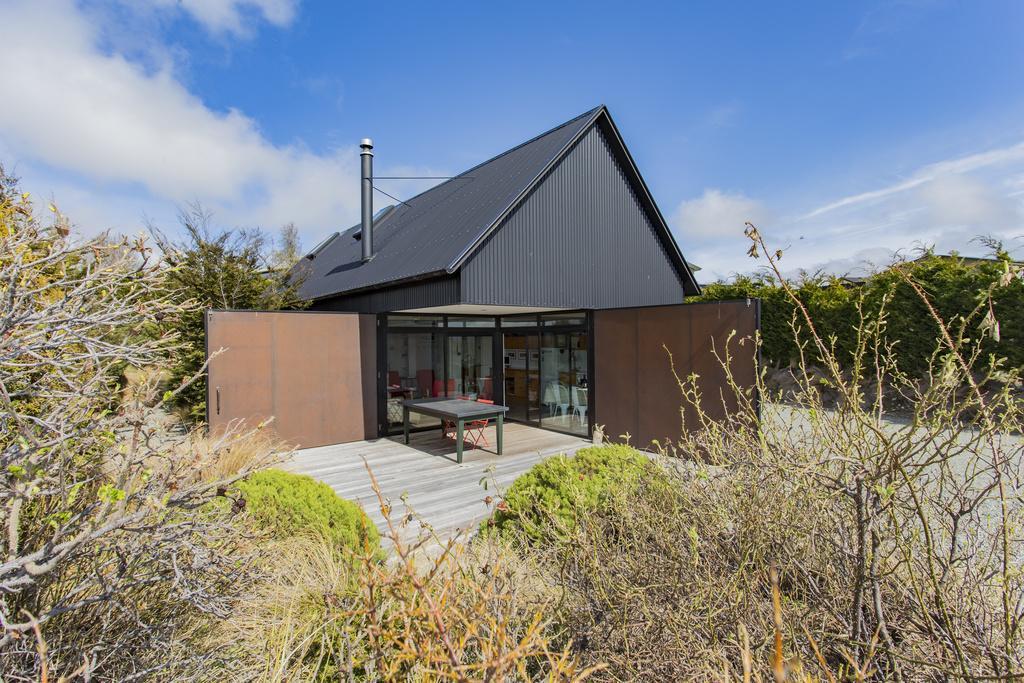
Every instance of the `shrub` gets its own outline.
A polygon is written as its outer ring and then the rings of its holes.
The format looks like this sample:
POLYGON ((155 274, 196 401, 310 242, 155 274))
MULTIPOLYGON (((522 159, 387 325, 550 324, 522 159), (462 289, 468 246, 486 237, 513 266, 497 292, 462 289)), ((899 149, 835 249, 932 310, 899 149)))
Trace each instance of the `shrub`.
MULTIPOLYGON (((671 487, 642 475, 635 486, 611 489, 611 504, 581 514, 567 541, 549 550, 544 574, 562 590, 560 602, 552 613, 554 631, 565 637, 584 665, 603 663, 607 668, 596 675, 597 680, 740 680, 722 672, 741 668, 735 643, 740 625, 751 635, 751 656, 760 670, 770 659, 774 629, 769 568, 773 563, 781 569, 783 594, 782 617, 787 625, 813 624, 816 634, 841 632, 843 611, 849 606, 833 577, 849 571, 850 559, 825 547, 816 547, 810 529, 830 502, 826 496, 812 495, 782 478, 762 480, 754 468, 731 471, 699 470, 691 474, 659 473, 671 481, 671 487), (804 567, 817 574, 810 580, 801 572, 804 567)), ((828 653, 834 641, 818 639, 828 653)), ((809 661, 814 654, 800 652, 809 661)))
POLYGON ((0 579, 0 658, 3 680, 137 680, 146 676, 160 679, 173 661, 167 653, 217 615, 225 615, 250 574, 245 539, 230 523, 230 511, 210 504, 220 490, 270 458, 262 447, 247 448, 245 457, 224 455, 248 436, 231 432, 206 441, 199 449, 197 436, 173 430, 161 408, 180 388, 160 394, 157 377, 143 378, 140 368, 165 366, 180 348, 173 334, 153 334, 163 320, 186 314, 187 305, 170 302, 163 287, 165 264, 143 240, 113 239, 109 234, 87 239, 73 234, 70 221, 52 207, 47 222, 36 217, 31 201, 0 168, 0 428, 0 522, 4 537, 0 579), (136 380, 124 392, 119 381, 127 373, 136 380))
POLYGON ((940 326, 929 313, 928 306, 932 306, 953 334, 980 341, 982 353, 1005 357, 1008 367, 1024 369, 1024 280, 1020 276, 1005 278, 1012 265, 1008 254, 997 244, 993 248, 992 261, 970 261, 958 257, 948 258, 930 254, 901 266, 903 273, 893 267, 869 278, 864 295, 870 311, 878 311, 884 298, 890 299, 884 305, 888 313, 886 338, 898 344, 896 352, 900 369, 917 377, 926 376, 940 326), (988 314, 999 321, 999 334, 991 334, 982 322, 988 314), (908 274, 928 297, 928 305, 905 279, 908 274), (987 299, 987 305, 979 308, 978 303, 987 299))
POLYGON ((634 448, 621 445, 605 445, 582 449, 573 456, 560 455, 541 462, 516 480, 504 495, 504 499, 492 518, 484 526, 485 533, 492 528, 504 533, 517 529, 524 531, 532 540, 546 540, 553 534, 561 535, 571 529, 579 513, 600 506, 613 488, 628 487, 637 481, 641 474, 658 469, 649 458, 634 448))
POLYGON ((592 671, 581 668, 567 649, 553 646, 547 634, 547 618, 557 597, 555 590, 540 588, 536 568, 529 562, 509 562, 498 546, 470 547, 453 541, 441 553, 421 553, 428 535, 407 546, 398 530, 404 522, 396 520, 387 525, 394 561, 380 564, 364 556, 355 563, 324 543, 323 538, 300 538, 289 541, 286 550, 271 544, 266 553, 275 558, 262 585, 241 601, 228 619, 206 644, 208 650, 232 653, 232 661, 219 662, 203 680, 290 681, 501 681, 545 680, 566 683, 588 679, 592 671))
POLYGON ((154 226, 150 228, 170 267, 164 270, 165 288, 174 302, 190 304, 163 321, 162 329, 178 334, 182 345, 168 367, 171 385, 176 385, 198 373, 199 377, 178 394, 174 405, 193 420, 204 420, 206 387, 204 365, 206 360, 205 337, 205 310, 212 309, 278 310, 304 307, 297 294, 302 278, 290 274, 292 261, 300 250, 294 226, 285 226, 280 240, 281 250, 274 251, 271 239, 259 230, 215 230, 210 225, 211 215, 197 205, 180 215, 182 240, 172 240, 154 226))
POLYGON ((1017 277, 1005 278, 1012 265, 1009 255, 998 243, 990 243, 992 260, 975 260, 926 254, 919 259, 894 265, 868 277, 860 288, 835 277, 804 274, 783 286, 779 277, 769 271, 753 276, 737 275, 731 282, 708 284, 696 301, 759 297, 762 308, 761 330, 763 361, 778 368, 800 364, 802 345, 808 363, 824 363, 805 321, 798 311, 798 303, 806 308, 821 339, 830 347, 830 352, 845 369, 855 362, 861 306, 868 322, 884 321, 883 341, 895 344, 897 368, 916 377, 926 377, 935 338, 941 331, 917 292, 904 279, 908 275, 918 283, 943 321, 955 332, 962 328, 966 336, 982 341, 983 352, 1005 356, 1009 367, 1024 369, 1024 279, 1017 277), (1000 321, 1000 334, 987 337, 979 324, 988 313, 1000 321), (978 310, 979 297, 985 298, 990 291, 989 306, 978 310))
MULTIPOLYGON (((704 286, 701 297, 693 297, 693 301, 707 301, 749 298, 761 299, 761 321, 762 357, 767 366, 784 367, 800 363, 801 347, 809 341, 808 331, 801 327, 795 334, 792 325, 796 306, 774 277, 766 274, 751 276, 740 275, 727 283, 714 283, 704 286)), ((835 338, 837 354, 844 362, 851 357, 856 337, 856 304, 861 292, 843 285, 843 281, 833 277, 804 275, 790 285, 798 298, 811 310, 817 327, 824 338, 835 338)), ((820 362, 812 347, 809 361, 820 362)))
POLYGON ((361 552, 367 541, 372 550, 379 550, 379 533, 361 508, 355 503, 341 498, 326 484, 305 476, 274 469, 268 469, 253 474, 237 484, 245 498, 247 511, 258 525, 275 537, 281 539, 311 534, 321 534, 336 546, 361 552))

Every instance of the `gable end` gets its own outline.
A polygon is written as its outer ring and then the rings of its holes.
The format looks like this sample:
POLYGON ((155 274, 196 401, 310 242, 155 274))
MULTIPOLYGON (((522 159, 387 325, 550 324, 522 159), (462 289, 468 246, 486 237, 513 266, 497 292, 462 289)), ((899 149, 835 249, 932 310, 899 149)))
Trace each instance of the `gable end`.
POLYGON ((680 303, 695 285, 674 243, 607 115, 588 128, 578 141, 478 247, 461 268, 462 301, 469 303, 501 305, 528 305, 567 308, 605 308, 680 303))

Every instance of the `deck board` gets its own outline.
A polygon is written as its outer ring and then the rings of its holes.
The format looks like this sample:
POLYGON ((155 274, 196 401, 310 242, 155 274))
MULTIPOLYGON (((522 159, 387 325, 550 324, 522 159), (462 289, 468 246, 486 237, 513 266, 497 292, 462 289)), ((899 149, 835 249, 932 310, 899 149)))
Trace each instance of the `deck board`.
MULTIPOLYGON (((590 444, 590 440, 513 423, 506 423, 504 429, 504 453, 500 457, 490 450, 465 448, 463 464, 456 464, 453 440, 441 438, 440 429, 411 434, 410 445, 404 445, 402 436, 299 450, 282 466, 288 470, 309 475, 326 483, 342 497, 360 504, 374 523, 383 530, 384 521, 365 465, 371 468, 385 497, 391 500, 394 521, 406 512, 400 498, 403 494, 421 519, 432 526, 442 540, 476 526, 490 512, 483 498, 510 485, 518 476, 543 459, 561 453, 570 454, 590 444), (486 490, 480 481, 485 476, 490 484, 486 490)), ((419 525, 413 524, 402 532, 403 539, 408 540, 419 534, 419 525)), ((484 432, 492 449, 495 442, 494 426, 484 432)))

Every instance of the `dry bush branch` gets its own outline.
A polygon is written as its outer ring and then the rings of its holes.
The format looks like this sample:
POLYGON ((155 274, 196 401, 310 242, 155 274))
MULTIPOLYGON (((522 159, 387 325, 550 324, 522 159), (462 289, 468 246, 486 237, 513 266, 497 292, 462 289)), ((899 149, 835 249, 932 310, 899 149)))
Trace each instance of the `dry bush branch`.
POLYGON ((153 675, 170 664, 165 653, 208 616, 228 615, 237 588, 243 585, 245 545, 230 523, 231 509, 209 505, 231 480, 266 462, 272 455, 268 444, 253 442, 260 428, 237 430, 204 442, 176 427, 162 410, 189 382, 159 395, 157 379, 142 380, 127 393, 120 388, 125 369, 161 366, 177 347, 176 335, 161 330, 160 321, 179 310, 162 288, 162 265, 143 240, 72 239, 66 218, 55 212, 54 224, 42 227, 34 218, 27 196, 4 195, 0 201, 0 520, 4 537, 0 568, 0 653, 7 676, 30 680, 49 671, 73 671, 90 680, 129 680, 153 675))
MULTIPOLYGON (((584 663, 607 663, 597 677, 609 680, 994 680, 1020 677, 1024 664, 1020 627, 1024 598, 1021 537, 1021 408, 1011 389, 1017 377, 1000 358, 989 355, 973 325, 995 326, 989 315, 995 288, 978 292, 978 311, 950 322, 933 313, 933 322, 942 327, 924 382, 900 371, 899 348, 886 340, 887 300, 857 305, 852 353, 819 334, 813 318, 778 270, 778 257, 750 225, 752 252, 765 258, 793 300, 792 332, 803 361, 792 369, 794 386, 783 404, 767 385, 763 368, 755 388, 738 385, 730 371, 731 360, 752 341, 731 337, 715 350, 727 388, 703 397, 699 377, 677 377, 687 430, 679 444, 665 444, 667 486, 653 479, 638 491, 613 491, 600 509, 581 515, 567 542, 544 548, 524 542, 521 552, 533 558, 562 593, 552 626, 584 663), (735 406, 724 419, 712 418, 711 403, 735 406), (770 566, 778 567, 778 582, 771 581, 770 566)), ((909 280, 926 310, 935 311, 926 292, 909 280)))

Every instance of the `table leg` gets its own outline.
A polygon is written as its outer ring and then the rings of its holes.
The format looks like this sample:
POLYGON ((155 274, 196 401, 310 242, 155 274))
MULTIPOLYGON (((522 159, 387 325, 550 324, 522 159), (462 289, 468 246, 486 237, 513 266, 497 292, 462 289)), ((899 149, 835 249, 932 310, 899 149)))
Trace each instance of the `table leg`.
POLYGON ((404 434, 405 444, 409 444, 410 415, 408 407, 403 407, 403 414, 404 434))
POLYGON ((496 420, 496 432, 497 452, 498 456, 502 454, 503 436, 503 413, 498 413, 496 420))
POLYGON ((461 464, 463 459, 463 446, 464 424, 464 420, 460 417, 457 421, 457 437, 456 441, 457 447, 457 463, 461 464))

